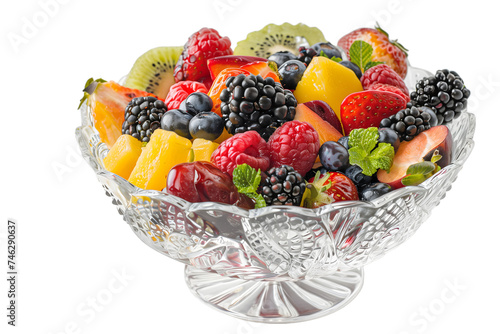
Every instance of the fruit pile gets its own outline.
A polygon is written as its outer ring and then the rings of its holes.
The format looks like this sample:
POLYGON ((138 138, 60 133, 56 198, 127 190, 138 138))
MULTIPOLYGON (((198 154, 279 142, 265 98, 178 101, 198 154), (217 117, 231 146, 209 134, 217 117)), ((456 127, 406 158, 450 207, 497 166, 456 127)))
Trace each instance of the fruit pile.
POLYGON ((214 29, 204 28, 191 35, 183 47, 160 47, 150 50, 138 58, 123 84, 100 79, 87 81, 81 103, 86 103, 96 129, 109 151, 103 162, 107 170, 120 176, 139 188, 162 191, 192 202, 208 201, 231 204, 248 209, 274 205, 290 205, 314 208, 340 201, 370 201, 397 188, 419 184, 450 163, 453 143, 447 124, 457 118, 466 107, 470 92, 457 72, 443 69, 417 83, 415 87, 407 87, 404 80, 408 70, 407 50, 389 37, 380 27, 358 29, 340 38, 336 45, 330 43, 319 29, 300 24, 294 25, 286 23, 280 26, 271 24, 249 35, 232 49, 229 37, 223 37, 214 29))

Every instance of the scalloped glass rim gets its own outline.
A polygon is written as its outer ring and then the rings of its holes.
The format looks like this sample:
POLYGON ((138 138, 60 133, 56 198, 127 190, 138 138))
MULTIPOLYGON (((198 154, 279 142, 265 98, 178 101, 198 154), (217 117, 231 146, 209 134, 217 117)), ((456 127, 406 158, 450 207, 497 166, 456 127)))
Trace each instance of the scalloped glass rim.
MULTIPOLYGON (((361 201, 350 201, 334 203, 316 209, 302 208, 287 206, 272 206, 258 209, 246 210, 232 205, 214 202, 192 203, 181 198, 158 191, 144 190, 135 186, 119 176, 106 170, 102 161, 108 151, 107 146, 100 141, 99 135, 93 124, 92 118, 86 105, 81 106, 82 125, 76 129, 76 135, 83 156, 98 175, 118 183, 128 191, 131 197, 152 196, 159 196, 170 201, 175 198, 175 202, 187 210, 193 211, 197 209, 210 207, 218 210, 236 212, 241 216, 256 217, 274 212, 293 211, 300 210, 303 215, 319 216, 337 209, 355 206, 369 206, 373 208, 377 208, 387 204, 395 199, 411 193, 423 194, 431 188, 435 180, 439 179, 441 174, 446 174, 449 170, 461 168, 467 159, 474 145, 473 138, 475 127, 475 116, 465 111, 458 119, 453 121, 450 126, 454 142, 452 163, 418 186, 410 186, 395 190, 372 201, 367 202, 361 201), (463 126, 469 127, 462 139, 457 137, 455 129, 463 126), (465 123, 458 126, 458 122, 465 123), (85 142, 90 143, 90 148, 85 142)), ((428 71, 410 66, 405 81, 408 87, 413 87, 416 81, 432 74, 428 71)))

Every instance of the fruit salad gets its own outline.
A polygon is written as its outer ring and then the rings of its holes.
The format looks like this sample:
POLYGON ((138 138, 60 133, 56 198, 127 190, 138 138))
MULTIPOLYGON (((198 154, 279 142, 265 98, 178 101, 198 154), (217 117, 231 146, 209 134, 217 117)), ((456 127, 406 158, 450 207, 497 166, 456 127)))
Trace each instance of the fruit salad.
POLYGON ((139 57, 122 83, 100 79, 87 81, 81 102, 90 112, 94 127, 110 150, 103 161, 106 169, 142 189, 161 191, 188 201, 225 203, 247 209, 276 205, 288 205, 315 208, 341 201, 371 201, 395 189, 421 183, 452 162, 453 139, 447 126, 466 109, 470 92, 457 72, 443 69, 417 82, 416 87, 407 87, 404 80, 408 72, 408 50, 388 37, 387 33, 379 27, 358 29, 342 36, 334 43, 326 38, 319 29, 302 24, 293 25, 287 23, 280 25, 269 24, 260 31, 251 32, 232 49, 232 41, 213 28, 203 28, 188 37, 184 46, 153 48, 139 57))

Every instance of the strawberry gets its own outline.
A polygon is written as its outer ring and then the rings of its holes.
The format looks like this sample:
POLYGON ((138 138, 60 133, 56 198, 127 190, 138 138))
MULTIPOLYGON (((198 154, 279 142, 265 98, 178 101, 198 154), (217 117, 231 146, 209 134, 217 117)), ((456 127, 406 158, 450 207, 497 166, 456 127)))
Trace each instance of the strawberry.
POLYGON ((202 82, 209 89, 212 82, 209 69, 207 65, 207 60, 213 58, 233 54, 231 47, 231 40, 227 37, 221 37, 215 29, 207 28, 203 28, 190 36, 184 47, 184 49, 174 69, 174 77, 176 82, 187 80, 202 82))
POLYGON ((343 174, 338 172, 329 172, 322 174, 318 171, 315 176, 308 181, 303 197, 303 207, 316 208, 336 202, 354 200, 359 200, 357 189, 353 181, 343 174))
POLYGON ((342 125, 344 130, 344 134, 347 135, 354 129, 361 128, 378 127, 382 119, 395 114, 406 107, 406 101, 402 97, 395 93, 387 91, 366 90, 350 94, 345 98, 341 104, 340 112, 342 125))
POLYGON ((375 29, 369 28, 362 28, 355 30, 344 36, 339 40, 337 45, 345 50, 350 60, 349 50, 352 43, 357 40, 361 40, 370 44, 373 48, 373 52, 372 57, 373 61, 383 62, 388 65, 393 69, 404 79, 407 73, 407 49, 405 48, 395 40, 389 40, 388 34, 377 25, 375 29))

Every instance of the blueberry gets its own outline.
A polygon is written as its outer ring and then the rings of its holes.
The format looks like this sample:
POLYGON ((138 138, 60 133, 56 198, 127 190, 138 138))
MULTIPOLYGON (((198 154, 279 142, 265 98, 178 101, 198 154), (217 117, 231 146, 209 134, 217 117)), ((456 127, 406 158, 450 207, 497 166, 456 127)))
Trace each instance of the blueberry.
POLYGON ((348 150, 349 148, 349 143, 348 145, 349 137, 350 136, 344 136, 340 138, 339 138, 337 142, 343 146, 348 150))
POLYGON ((187 111, 186 106, 186 99, 184 99, 179 106, 178 109, 185 111, 187 111))
POLYGON ((311 47, 311 48, 315 50, 318 55, 320 55, 322 50, 328 58, 336 57, 337 58, 342 58, 342 54, 340 50, 335 46, 329 42, 320 42, 315 44, 311 47))
POLYGON ((211 98, 207 94, 199 92, 194 92, 189 95, 185 100, 186 110, 187 111, 194 115, 200 112, 207 111, 211 110, 213 106, 213 102, 211 98))
POLYGON ((349 164, 349 155, 347 149, 341 144, 337 142, 333 141, 328 141, 322 144, 319 151, 319 157, 322 165, 330 171, 335 171, 333 172, 341 171, 339 172, 345 171, 349 164))
POLYGON ((277 64, 278 68, 284 63, 287 61, 292 60, 297 60, 298 58, 296 55, 288 51, 280 51, 276 53, 275 53, 268 57, 268 60, 273 61, 277 64))
POLYGON ((161 119, 161 127, 163 130, 172 131, 185 138, 190 139, 192 138, 189 131, 189 124, 193 116, 189 113, 185 111, 177 109, 173 109, 166 112, 161 119))
POLYGON ((362 73, 360 68, 355 64, 349 61, 345 60, 341 61, 338 63, 350 69, 357 75, 358 79, 361 79, 362 73))
POLYGON ((396 153, 398 149, 400 144, 400 140, 397 132, 390 128, 389 128, 383 127, 385 128, 381 128, 377 131, 379 132, 379 137, 378 142, 381 143, 387 143, 391 144, 394 148, 394 152, 396 153))
POLYGON ((289 60, 284 63, 279 67, 278 71, 282 78, 281 83, 285 89, 289 89, 294 90, 302 77, 303 74, 306 69, 306 65, 302 62, 298 60, 289 60))
POLYGON ((213 141, 219 137, 222 133, 224 128, 224 120, 217 114, 213 112, 209 111, 199 113, 192 118, 189 124, 189 132, 193 138, 201 138, 213 141))
POLYGON ((373 177, 362 173, 362 168, 357 165, 350 165, 345 171, 345 175, 350 178, 357 187, 358 191, 366 186, 372 182, 373 177))
POLYGON ((375 199, 391 191, 392 189, 390 185, 383 183, 381 183, 377 182, 379 183, 374 183, 370 184, 365 187, 359 192, 359 196, 360 200, 365 201, 370 201, 375 199))

